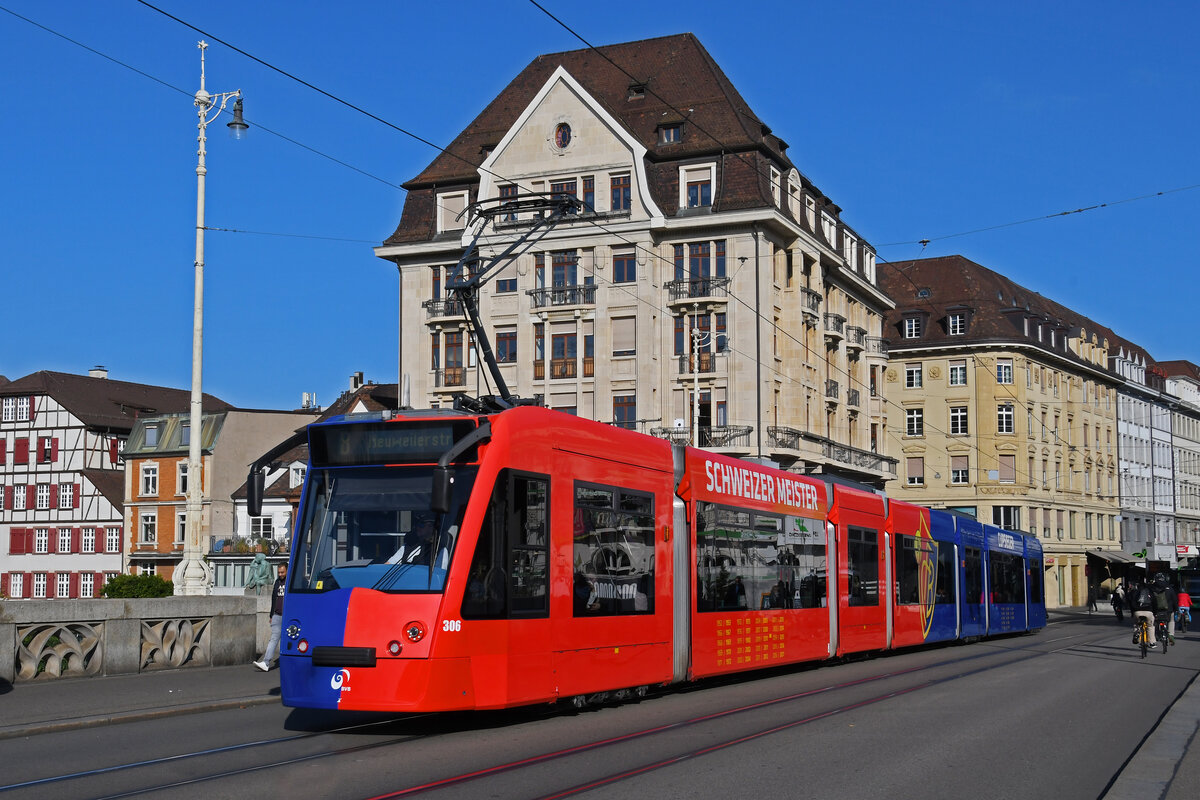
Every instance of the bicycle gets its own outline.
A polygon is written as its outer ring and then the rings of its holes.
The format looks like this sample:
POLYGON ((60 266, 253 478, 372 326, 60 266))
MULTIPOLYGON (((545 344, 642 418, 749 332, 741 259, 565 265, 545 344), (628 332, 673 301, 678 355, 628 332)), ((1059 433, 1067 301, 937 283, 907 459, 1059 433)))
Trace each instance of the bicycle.
POLYGON ((1180 633, 1185 633, 1187 632, 1190 620, 1190 611, 1186 608, 1181 607, 1176 613, 1176 627, 1180 633))
POLYGON ((1150 648, 1149 641, 1150 630, 1148 621, 1143 617, 1136 617, 1135 640, 1140 646, 1141 658, 1145 659, 1150 648))
POLYGON ((1161 643, 1164 654, 1166 653, 1170 642, 1168 632, 1168 612, 1155 613, 1155 634, 1158 643, 1161 643))

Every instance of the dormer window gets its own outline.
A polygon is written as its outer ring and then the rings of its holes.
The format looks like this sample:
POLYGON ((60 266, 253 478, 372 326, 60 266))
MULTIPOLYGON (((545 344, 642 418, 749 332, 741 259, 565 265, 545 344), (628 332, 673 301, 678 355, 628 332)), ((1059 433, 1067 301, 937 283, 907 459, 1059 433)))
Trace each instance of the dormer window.
POLYGON ((157 425, 147 425, 144 429, 144 442, 146 447, 156 447, 158 444, 158 439, 159 429, 157 425))
POLYGON ((628 100, 637 100, 644 99, 646 94, 647 86, 645 83, 633 83, 628 88, 628 100))
POLYGON ((681 142, 681 125, 676 123, 659 126, 659 144, 669 144, 681 142))
POLYGON ((715 169, 715 164, 686 166, 680 169, 680 207, 689 209, 693 208, 710 207, 712 203, 715 169))
POLYGON ((920 338, 922 330, 921 318, 915 316, 911 317, 907 317, 903 320, 902 331, 903 338, 908 339, 913 339, 920 338))
POLYGON ((467 191, 455 193, 446 193, 437 195, 437 208, 438 232, 443 232, 464 229, 466 224, 464 212, 468 199, 467 191))

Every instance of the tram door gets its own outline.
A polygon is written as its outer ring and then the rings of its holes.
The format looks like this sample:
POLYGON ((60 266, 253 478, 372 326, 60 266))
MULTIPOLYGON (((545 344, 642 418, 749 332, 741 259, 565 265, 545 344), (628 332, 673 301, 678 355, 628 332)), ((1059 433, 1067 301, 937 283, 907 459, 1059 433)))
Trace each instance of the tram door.
POLYGON ((984 536, 982 523, 956 516, 958 557, 959 561, 961 594, 959 599, 961 623, 960 637, 973 637, 985 635, 987 628, 983 566, 984 536))
POLYGON ((832 507, 829 517, 836 527, 838 561, 837 566, 838 640, 837 654, 882 649, 888 645, 887 609, 890 602, 886 560, 890 558, 887 552, 888 540, 884 532, 884 505, 880 496, 831 483, 832 507))

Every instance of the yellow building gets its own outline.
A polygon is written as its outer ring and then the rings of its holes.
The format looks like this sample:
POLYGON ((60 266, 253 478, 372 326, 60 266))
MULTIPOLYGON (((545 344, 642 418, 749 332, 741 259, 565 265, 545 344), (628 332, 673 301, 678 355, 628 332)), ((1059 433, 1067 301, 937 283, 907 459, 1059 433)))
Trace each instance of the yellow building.
POLYGON ((1108 339, 1079 315, 959 255, 880 265, 880 283, 897 304, 885 323, 891 355, 885 379, 889 404, 888 451, 900 458, 899 478, 889 489, 890 495, 922 505, 958 511, 985 522, 1038 535, 1044 548, 1048 607, 1086 605, 1090 581, 1097 586, 1109 567, 1130 561, 1120 552, 1116 438, 1119 377, 1108 368, 1108 339))

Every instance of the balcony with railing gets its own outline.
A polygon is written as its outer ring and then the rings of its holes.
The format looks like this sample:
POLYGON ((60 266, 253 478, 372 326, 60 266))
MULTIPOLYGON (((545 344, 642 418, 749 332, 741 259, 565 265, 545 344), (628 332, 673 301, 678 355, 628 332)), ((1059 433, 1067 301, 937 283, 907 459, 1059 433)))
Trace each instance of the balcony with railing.
POLYGON ((822 298, 820 293, 806 287, 801 287, 800 291, 801 301, 801 308, 805 323, 811 326, 815 326, 820 319, 820 310, 822 298))
POLYGON ((840 443, 819 435, 783 426, 767 427, 768 441, 771 448, 788 452, 774 454, 786 462, 790 456, 794 460, 805 460, 811 464, 820 463, 820 471, 825 473, 842 474, 882 488, 883 482, 896 477, 898 460, 878 453, 864 450, 840 443))
MULTIPOLYGON (((715 449, 746 450, 750 447, 750 436, 753 431, 753 426, 725 425, 727 426, 698 426, 697 433, 698 439, 696 446, 715 449)), ((650 430, 651 435, 666 439, 674 444, 686 445, 691 444, 692 429, 688 427, 655 427, 650 430)))
POLYGON ((581 285, 562 285, 546 288, 527 290, 531 300, 532 309, 569 306, 591 306, 595 304, 596 286, 591 284, 581 285))
POLYGON ((879 355, 885 358, 889 356, 889 348, 887 340, 881 337, 874 337, 868 336, 866 339, 866 349, 869 355, 879 355))
POLYGON ((431 320, 443 318, 461 318, 465 316, 462 304, 459 300, 455 299, 438 300, 437 299, 423 301, 422 306, 426 309, 427 319, 431 320))
POLYGON ((582 377, 589 378, 594 377, 594 357, 586 357, 582 359, 569 358, 551 359, 547 362, 540 360, 533 362, 534 380, 545 380, 547 364, 549 364, 550 378, 554 380, 574 379, 579 376, 580 361, 582 364, 582 377))
POLYGON ((682 355, 677 357, 678 365, 678 374, 689 375, 696 373, 703 374, 711 374, 718 371, 718 357, 725 354, 702 351, 689 355, 682 355))
POLYGON ((855 352, 861 351, 865 345, 867 330, 861 327, 852 325, 846 327, 845 331, 846 339, 846 346, 848 351, 855 352))
POLYGON ((838 382, 828 378, 825 383, 825 396, 827 404, 834 406, 840 401, 840 387, 838 382))
POLYGON ((724 301, 728 296, 728 287, 731 280, 727 277, 697 277, 666 282, 669 304, 675 304, 679 305, 717 300, 724 301))
POLYGON ((860 390, 856 389, 848 389, 846 395, 846 401, 848 406, 854 408, 859 408, 861 404, 860 399, 860 390))
POLYGON ((835 344, 846 336, 844 332, 845 328, 846 318, 838 314, 827 311, 824 315, 824 334, 827 342, 835 344))
POLYGON ((434 388, 441 388, 462 387, 466 385, 466 368, 459 366, 457 367, 448 367, 444 369, 434 370, 434 388))

